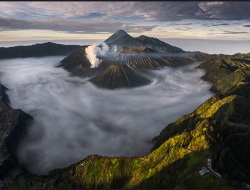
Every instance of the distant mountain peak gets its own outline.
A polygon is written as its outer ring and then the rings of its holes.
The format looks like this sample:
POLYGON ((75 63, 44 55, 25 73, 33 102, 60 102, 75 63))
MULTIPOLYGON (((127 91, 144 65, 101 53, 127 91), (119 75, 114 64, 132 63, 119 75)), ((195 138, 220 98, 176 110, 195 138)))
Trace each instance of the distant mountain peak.
POLYGON ((123 30, 118 30, 113 34, 109 37, 109 38, 104 41, 106 44, 111 44, 112 43, 118 39, 125 36, 128 38, 132 38, 133 37, 128 34, 123 30))
POLYGON ((118 30, 111 36, 106 40, 104 42, 109 45, 112 46, 116 45, 119 46, 125 46, 133 48, 143 47, 147 46, 149 48, 156 50, 160 52, 185 52, 180 48, 176 47, 166 43, 158 39, 153 37, 149 37, 144 35, 141 35, 138 37, 133 38, 124 31, 122 30, 118 30))
POLYGON ((123 30, 118 30, 113 34, 119 35, 124 34, 125 35, 129 35, 123 30))
POLYGON ((143 40, 147 38, 152 38, 144 35, 139 35, 141 36, 137 37, 138 38, 136 39, 143 40))
POLYGON ((141 35, 137 38, 147 38, 147 36, 143 35, 141 35))

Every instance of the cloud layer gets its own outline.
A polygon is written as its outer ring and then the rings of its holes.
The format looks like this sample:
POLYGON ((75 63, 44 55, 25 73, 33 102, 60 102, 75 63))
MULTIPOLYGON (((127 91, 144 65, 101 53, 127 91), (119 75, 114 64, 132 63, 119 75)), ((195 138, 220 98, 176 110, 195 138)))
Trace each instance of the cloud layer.
POLYGON ((9 18, 0 18, 0 31, 21 30, 27 30, 31 29, 46 30, 63 31, 71 33, 75 33, 92 34, 95 32, 114 32, 118 29, 123 28, 127 30, 125 31, 131 31, 136 32, 138 28, 141 28, 139 32, 144 31, 148 31, 154 28, 156 26, 141 26, 137 27, 136 28, 134 24, 126 25, 126 26, 122 23, 118 22, 98 21, 94 22, 90 22, 78 20, 55 19, 49 19, 38 21, 31 21, 21 20, 9 18))
POLYGON ((26 138, 22 142, 19 148, 18 155, 20 162, 25 164, 31 172, 39 174, 45 174, 54 169, 68 166, 79 161, 88 155, 95 154, 113 156, 130 156, 134 155, 141 156, 149 154, 150 149, 153 145, 149 143, 153 137, 159 134, 164 127, 182 116, 182 115, 192 111, 212 95, 209 91, 211 84, 203 81, 199 78, 205 73, 200 70, 194 70, 195 65, 173 69, 169 68, 151 72, 147 77, 154 81, 150 85, 129 89, 107 90, 97 88, 91 83, 84 79, 76 77, 69 77, 69 73, 62 69, 55 67, 63 57, 46 57, 44 58, 32 58, 0 60, 0 70, 2 74, 0 78, 2 84, 9 88, 8 94, 13 108, 19 108, 32 115, 36 119, 28 131, 26 138))
POLYGON ((249 9, 250 7, 250 3, 241 1, 205 2, 193 1, 189 2, 177 1, 158 2, 160 1, 152 2, 101 2, 48 2, 1 2, 0 15, 1 17, 20 18, 27 18, 31 19, 33 17, 37 18, 39 16, 42 18, 63 18, 84 16, 88 16, 91 14, 98 14, 102 15, 100 19, 127 17, 142 17, 149 18, 160 21, 172 21, 185 19, 224 20, 234 20, 249 19, 250 15, 249 9))
MULTIPOLYGON (((185 2, 181 1, 151 2, 97 2, 48 2, 0 2, 0 31, 35 29, 61 31, 65 31, 71 33, 78 33, 75 31, 84 31, 83 34, 91 34, 97 32, 114 32, 119 29, 124 28, 128 32, 140 32, 151 31, 162 22, 179 21, 190 19, 195 20, 209 20, 213 21, 220 20, 224 21, 239 20, 249 20, 250 16, 250 2, 236 1, 210 2, 201 2, 197 1, 185 2), (144 22, 144 24, 139 23, 144 22)), ((213 26, 228 25, 228 23, 214 24, 213 26)), ((191 25, 190 20, 189 23, 181 25, 191 25)))

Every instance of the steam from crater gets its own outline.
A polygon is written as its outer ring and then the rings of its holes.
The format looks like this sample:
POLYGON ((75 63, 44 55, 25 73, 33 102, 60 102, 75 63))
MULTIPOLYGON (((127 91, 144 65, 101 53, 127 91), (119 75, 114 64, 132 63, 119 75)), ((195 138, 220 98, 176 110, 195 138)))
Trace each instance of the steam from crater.
POLYGON ((98 55, 107 56, 109 52, 109 47, 106 43, 102 43, 102 48, 98 47, 95 43, 91 46, 89 46, 85 49, 86 55, 87 53, 87 58, 88 58, 91 64, 91 67, 89 68, 94 68, 98 67, 98 66, 100 63, 98 58, 97 57, 98 55))

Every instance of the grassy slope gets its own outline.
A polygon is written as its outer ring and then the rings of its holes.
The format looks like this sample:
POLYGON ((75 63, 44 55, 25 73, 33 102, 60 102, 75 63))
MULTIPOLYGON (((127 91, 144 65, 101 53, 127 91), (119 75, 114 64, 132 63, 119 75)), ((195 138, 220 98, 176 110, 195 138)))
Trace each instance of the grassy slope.
POLYGON ((216 91, 220 91, 224 92, 228 90, 236 85, 240 82, 245 82, 250 80, 250 55, 248 54, 236 54, 234 55, 222 58, 218 58, 210 59, 204 62, 197 67, 198 68, 206 70, 206 74, 203 78, 203 79, 214 83, 212 90, 216 91))

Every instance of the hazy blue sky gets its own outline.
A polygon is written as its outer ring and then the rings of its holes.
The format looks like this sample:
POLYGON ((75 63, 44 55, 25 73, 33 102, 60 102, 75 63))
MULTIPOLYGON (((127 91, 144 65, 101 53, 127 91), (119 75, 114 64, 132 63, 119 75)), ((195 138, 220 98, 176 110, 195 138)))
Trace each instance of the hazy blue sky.
POLYGON ((131 35, 135 37, 142 34, 153 37, 160 38, 175 38, 198 39, 242 40, 249 39, 250 21, 250 1, 223 1, 219 2, 199 1, 136 1, 132 2, 124 1, 106 1, 102 2, 86 1, 83 2, 79 1, 74 2, 60 1, 49 2, 43 1, 17 2, 8 2, 0 1, 0 42, 3 41, 52 40, 95 39, 106 39, 113 33, 119 29, 123 29, 131 35))

